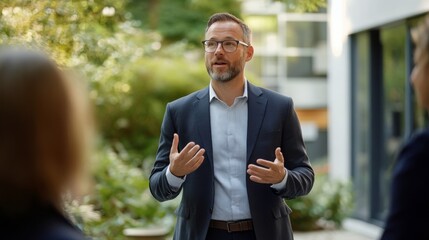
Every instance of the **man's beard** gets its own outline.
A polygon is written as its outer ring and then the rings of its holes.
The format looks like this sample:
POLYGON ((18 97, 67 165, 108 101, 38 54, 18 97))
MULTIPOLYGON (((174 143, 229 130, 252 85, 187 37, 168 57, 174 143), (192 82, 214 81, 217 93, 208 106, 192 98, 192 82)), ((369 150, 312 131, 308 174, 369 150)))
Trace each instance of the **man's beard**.
POLYGON ((236 67, 232 67, 227 70, 226 72, 216 73, 211 66, 206 66, 207 71, 211 78, 212 79, 216 81, 225 82, 227 82, 231 80, 236 77, 240 73, 240 69, 236 67))

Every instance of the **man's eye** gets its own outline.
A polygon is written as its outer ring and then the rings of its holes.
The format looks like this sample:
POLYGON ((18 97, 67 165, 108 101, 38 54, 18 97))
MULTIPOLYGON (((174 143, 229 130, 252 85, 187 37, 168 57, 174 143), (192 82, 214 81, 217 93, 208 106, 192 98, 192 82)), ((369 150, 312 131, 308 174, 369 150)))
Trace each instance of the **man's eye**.
POLYGON ((234 46, 235 44, 235 42, 231 41, 226 41, 225 43, 224 41, 224 46, 234 46))
POLYGON ((216 44, 216 42, 206 42, 206 46, 211 47, 215 46, 216 44))

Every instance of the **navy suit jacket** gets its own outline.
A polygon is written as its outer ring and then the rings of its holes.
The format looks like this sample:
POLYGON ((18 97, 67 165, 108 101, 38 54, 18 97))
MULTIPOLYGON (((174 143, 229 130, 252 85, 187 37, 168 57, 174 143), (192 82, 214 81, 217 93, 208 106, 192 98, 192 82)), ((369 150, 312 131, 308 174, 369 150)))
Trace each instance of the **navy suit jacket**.
MULTIPOLYGON (((175 230, 174 239, 185 240, 202 240, 206 237, 213 208, 214 192, 213 154, 210 125, 209 89, 205 88, 168 104, 166 110, 162 124, 160 140, 155 162, 150 178, 150 189, 153 195, 157 200, 162 201, 173 199, 183 192, 181 203, 177 210, 177 222, 175 230), (196 171, 186 176, 186 180, 179 191, 173 191, 166 180, 166 171, 169 164, 169 154, 174 133, 178 133, 180 139, 179 144, 179 152, 188 142, 193 141, 206 150, 204 162, 196 171)), ((284 203, 284 198, 291 198, 308 194, 312 187, 314 180, 314 173, 307 156, 301 133, 300 125, 293 107, 292 99, 279 94, 253 85, 248 82, 248 120, 247 143, 247 164, 256 164, 256 160, 260 158, 271 160, 275 160, 275 148, 281 147, 285 162, 285 166, 288 170, 288 175, 286 187, 280 191, 276 191, 267 184, 256 183, 247 178, 247 189, 251 214, 257 239, 262 240, 288 240, 293 238, 289 216, 291 209, 284 203)))
POLYGON ((399 155, 393 174, 393 180, 392 184, 389 214, 386 223, 384 232, 381 239, 384 240, 401 240, 405 239, 422 240, 429 240, 429 182, 427 181, 429 172, 429 129, 414 135, 402 149, 399 155))

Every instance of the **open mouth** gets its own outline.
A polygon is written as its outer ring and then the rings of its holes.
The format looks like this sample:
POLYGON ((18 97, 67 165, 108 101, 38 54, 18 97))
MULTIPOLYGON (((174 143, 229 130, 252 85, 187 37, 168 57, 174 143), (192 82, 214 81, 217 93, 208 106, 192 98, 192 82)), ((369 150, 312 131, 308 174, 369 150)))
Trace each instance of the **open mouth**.
POLYGON ((217 61, 213 63, 213 66, 226 66, 227 64, 227 62, 221 61, 217 61))

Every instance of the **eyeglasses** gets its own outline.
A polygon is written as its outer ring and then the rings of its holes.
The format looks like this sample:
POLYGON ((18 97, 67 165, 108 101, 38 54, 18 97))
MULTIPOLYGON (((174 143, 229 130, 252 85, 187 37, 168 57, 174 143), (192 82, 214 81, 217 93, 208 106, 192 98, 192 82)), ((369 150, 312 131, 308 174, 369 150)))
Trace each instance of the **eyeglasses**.
POLYGON ((203 40, 202 43, 206 52, 211 53, 215 52, 219 44, 221 44, 221 45, 224 50, 225 51, 230 53, 236 51, 238 44, 241 44, 247 47, 250 46, 246 43, 238 40, 225 40, 221 41, 209 40, 203 40))

